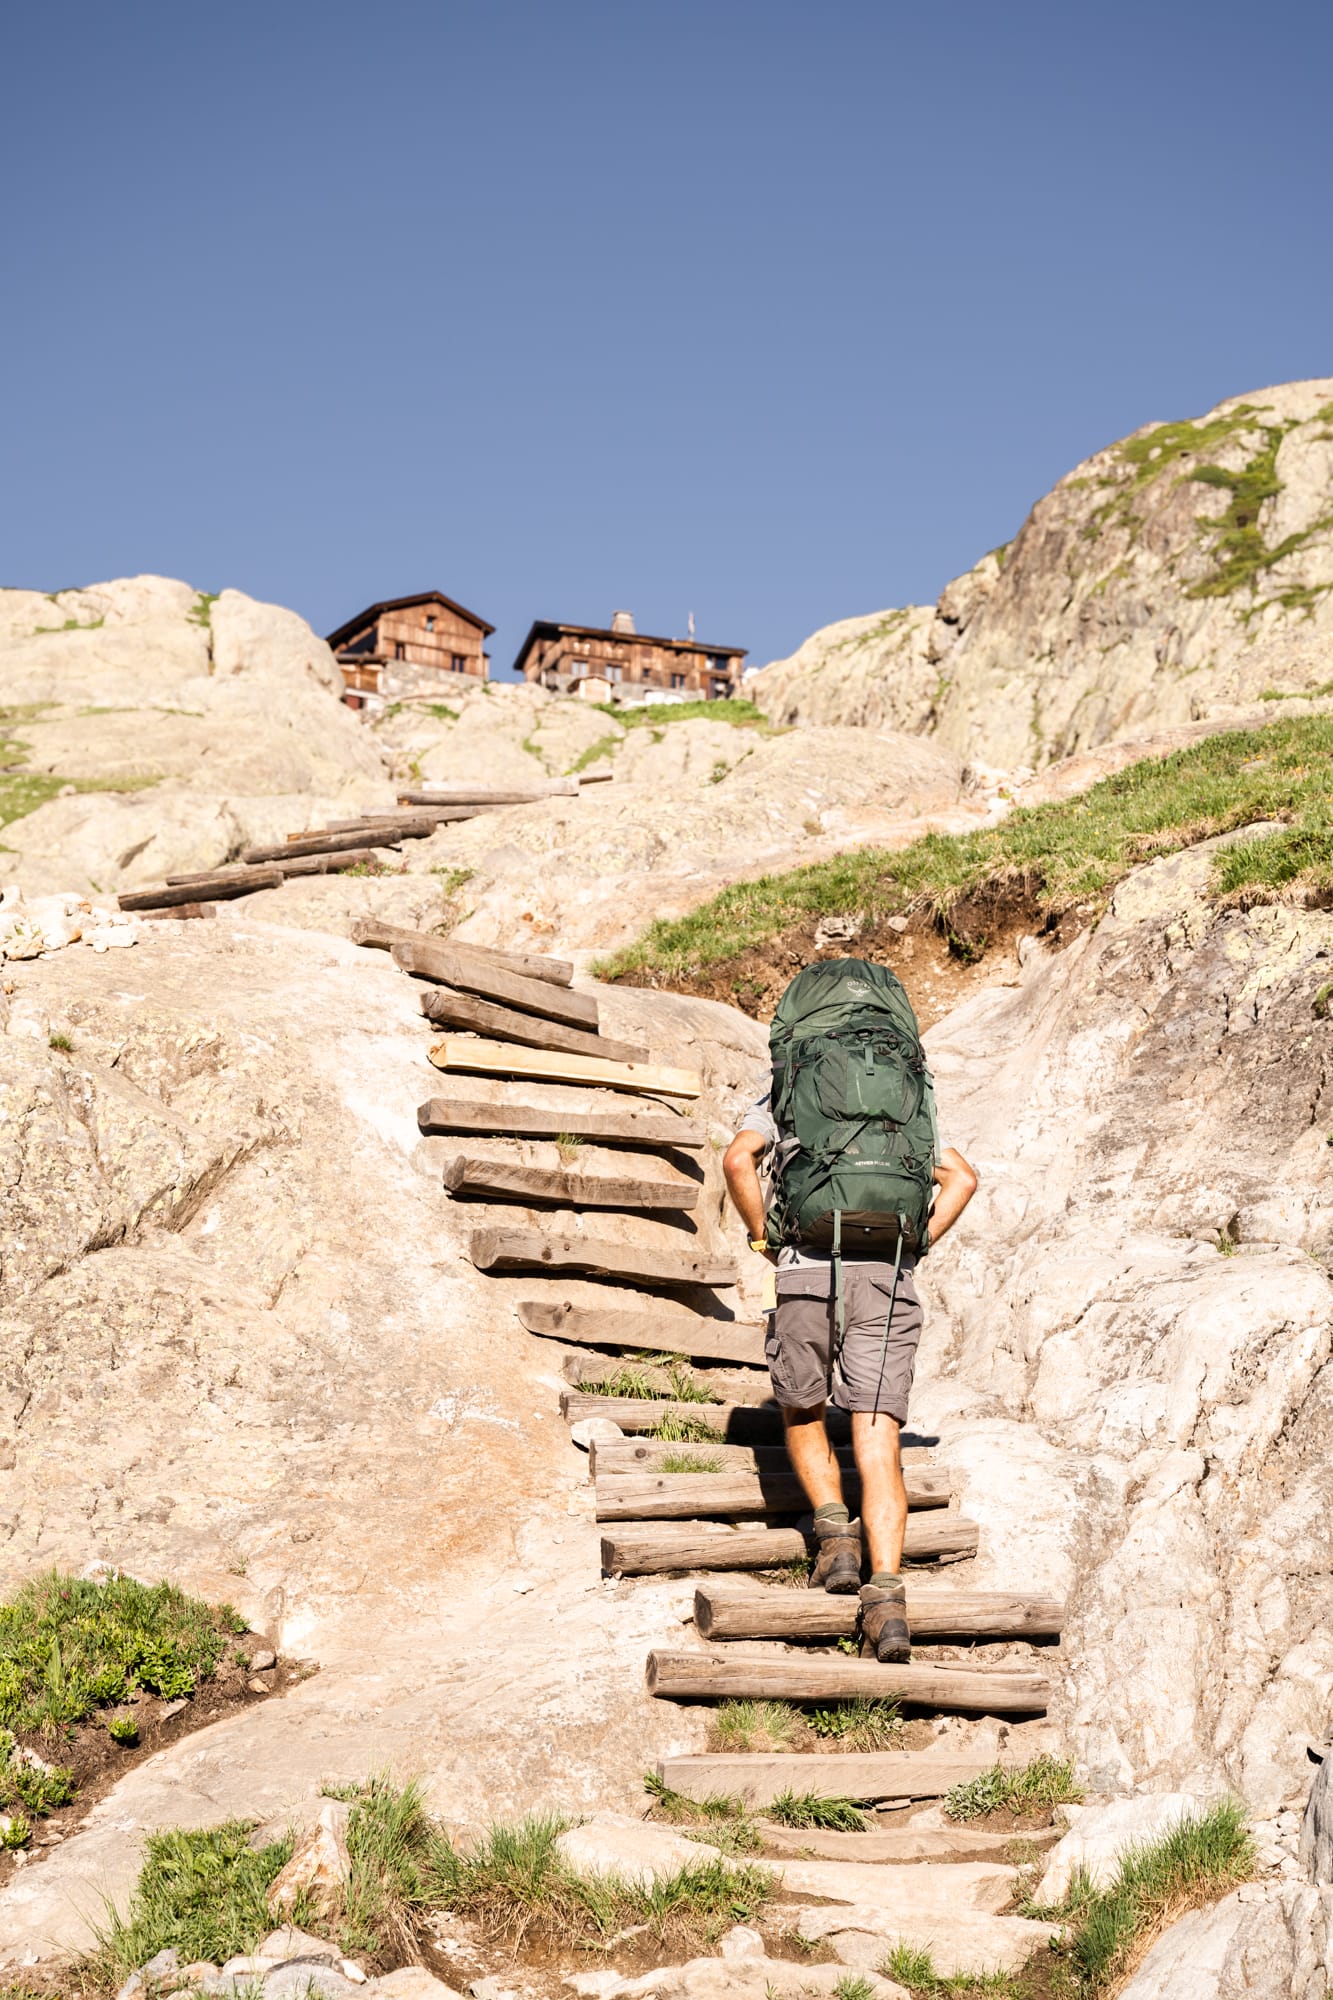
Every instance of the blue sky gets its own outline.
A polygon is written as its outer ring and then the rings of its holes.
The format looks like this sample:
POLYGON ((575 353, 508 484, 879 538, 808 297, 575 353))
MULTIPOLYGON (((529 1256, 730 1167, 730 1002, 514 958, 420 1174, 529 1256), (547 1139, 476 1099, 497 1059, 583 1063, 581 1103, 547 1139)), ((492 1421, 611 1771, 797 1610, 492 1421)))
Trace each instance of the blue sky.
POLYGON ((5 271, 0 582, 50 589, 146 569, 290 603, 326 631, 372 599, 437 585, 496 624, 495 665, 506 668, 534 616, 601 624, 625 606, 643 630, 700 635, 772 659, 830 619, 933 598, 945 581, 1016 530, 1033 501, 1080 457, 1144 422, 1198 413, 1227 394, 1333 370, 1329 76, 1333 71, 1333 8, 1146 3, 905 6, 893 0, 376 0, 233 0, 225 7, 53 0, 7 14, 0 186, 5 271))

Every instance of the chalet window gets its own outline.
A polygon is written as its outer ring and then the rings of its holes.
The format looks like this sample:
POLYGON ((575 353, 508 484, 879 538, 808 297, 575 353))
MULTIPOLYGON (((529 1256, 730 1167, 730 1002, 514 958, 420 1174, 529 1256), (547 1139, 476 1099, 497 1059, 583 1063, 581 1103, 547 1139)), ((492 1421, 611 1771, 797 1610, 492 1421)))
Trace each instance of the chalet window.
POLYGON ((402 642, 395 642, 394 647, 394 660, 401 661, 405 660, 405 644, 402 642))
POLYGON ((622 678, 622 667, 617 664, 606 665, 604 672, 604 676, 609 683, 619 683, 622 678))
POLYGON ((686 685, 686 676, 682 673, 673 673, 670 678, 670 684, 673 689, 683 689, 686 685))
POLYGON ((572 660, 571 665, 571 672, 574 678, 581 678, 587 675, 589 670, 589 662, 584 660, 572 660))
POLYGON ((457 673, 462 673, 467 671, 467 665, 465 657, 454 653, 451 657, 451 670, 457 673))
POLYGON ((427 614, 424 621, 427 631, 434 631, 436 623, 436 617, 432 614, 427 614))

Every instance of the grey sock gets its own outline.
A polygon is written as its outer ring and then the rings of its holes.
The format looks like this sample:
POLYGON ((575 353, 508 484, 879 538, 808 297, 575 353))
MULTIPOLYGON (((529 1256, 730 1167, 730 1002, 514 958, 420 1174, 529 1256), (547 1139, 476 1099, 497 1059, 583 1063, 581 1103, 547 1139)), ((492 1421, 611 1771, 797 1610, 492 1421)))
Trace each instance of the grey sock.
POLYGON ((875 1571, 869 1579, 870 1584, 877 1587, 884 1587, 902 1584, 902 1578, 898 1573, 879 1571, 875 1571))
POLYGON ((849 1511, 844 1503, 829 1503, 814 1510, 814 1519, 832 1523, 837 1522, 845 1524, 849 1522, 849 1511))

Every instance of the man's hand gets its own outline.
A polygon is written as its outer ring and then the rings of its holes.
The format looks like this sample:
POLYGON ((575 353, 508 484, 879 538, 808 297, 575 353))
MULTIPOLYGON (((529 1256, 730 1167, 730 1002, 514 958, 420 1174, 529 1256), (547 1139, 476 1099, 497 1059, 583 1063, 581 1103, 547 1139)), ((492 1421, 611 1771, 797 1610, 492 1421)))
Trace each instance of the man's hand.
POLYGON ((942 1155, 936 1166, 934 1177, 939 1190, 932 1208, 928 1228, 928 1243, 932 1246, 938 1242, 963 1212, 976 1190, 979 1181, 975 1171, 956 1149, 948 1148, 942 1155))
MULTIPOLYGON (((752 1241, 765 1235, 765 1205, 758 1173, 758 1162, 765 1149, 765 1139, 761 1133, 743 1129, 733 1140, 724 1157, 723 1168, 729 1195, 752 1241)), ((771 1262, 776 1262, 775 1253, 765 1252, 771 1262)))

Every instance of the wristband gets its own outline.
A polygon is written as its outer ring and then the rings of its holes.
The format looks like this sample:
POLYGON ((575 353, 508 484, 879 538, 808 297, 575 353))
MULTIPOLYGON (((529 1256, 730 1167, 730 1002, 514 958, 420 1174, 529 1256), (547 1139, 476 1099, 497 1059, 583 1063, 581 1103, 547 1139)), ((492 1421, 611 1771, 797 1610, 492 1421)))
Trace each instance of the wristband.
POLYGON ((767 1250, 768 1246, 765 1238, 755 1238, 753 1237, 749 1239, 749 1246, 752 1251, 757 1252, 763 1252, 767 1250))

